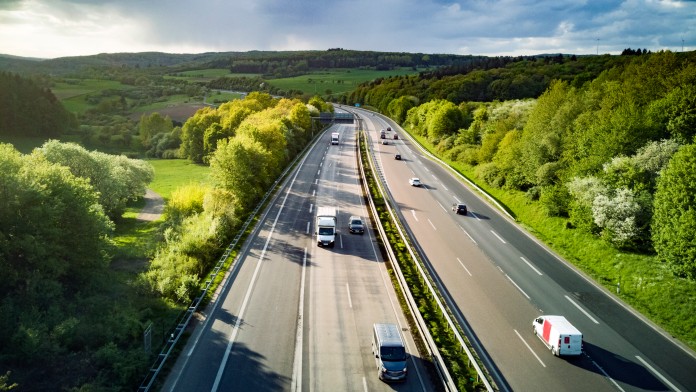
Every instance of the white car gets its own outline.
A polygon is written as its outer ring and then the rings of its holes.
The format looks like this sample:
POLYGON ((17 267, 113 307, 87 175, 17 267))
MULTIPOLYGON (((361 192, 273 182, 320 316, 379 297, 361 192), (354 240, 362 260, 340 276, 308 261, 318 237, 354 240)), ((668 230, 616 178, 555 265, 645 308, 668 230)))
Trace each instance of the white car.
POLYGON ((419 178, 414 177, 409 179, 409 184, 412 186, 420 187, 422 184, 419 178))

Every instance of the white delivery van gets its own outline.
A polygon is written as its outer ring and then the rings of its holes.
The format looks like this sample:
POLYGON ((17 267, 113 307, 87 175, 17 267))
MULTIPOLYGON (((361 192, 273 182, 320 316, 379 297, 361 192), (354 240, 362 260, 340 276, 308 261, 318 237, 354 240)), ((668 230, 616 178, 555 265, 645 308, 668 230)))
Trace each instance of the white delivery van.
POLYGON ((331 135, 331 144, 334 145, 338 145, 339 143, 339 133, 337 132, 333 132, 331 135))
POLYGON ((378 376, 380 380, 387 381, 405 381, 407 374, 407 361, 410 357, 406 351, 403 339, 396 324, 377 323, 373 325, 373 332, 372 351, 375 356, 378 370, 378 376))
POLYGON ((315 233, 317 237, 317 242, 319 246, 323 246, 334 247, 335 243, 337 218, 335 207, 318 207, 317 210, 315 233))
POLYGON ((582 347, 583 337, 581 332, 576 328, 563 316, 546 315, 537 317, 533 322, 533 331, 546 345, 555 356, 568 355, 580 355, 582 352, 582 347))

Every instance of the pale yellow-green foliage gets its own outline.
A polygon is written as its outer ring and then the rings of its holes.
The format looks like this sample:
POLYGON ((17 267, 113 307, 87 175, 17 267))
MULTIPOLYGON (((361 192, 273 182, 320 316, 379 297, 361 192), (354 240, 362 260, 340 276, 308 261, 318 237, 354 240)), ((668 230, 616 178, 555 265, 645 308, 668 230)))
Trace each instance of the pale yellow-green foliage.
POLYGON ((210 188, 199 184, 190 184, 179 188, 172 192, 171 196, 167 204, 166 211, 167 215, 180 217, 184 217, 203 212, 203 205, 205 196, 210 188))

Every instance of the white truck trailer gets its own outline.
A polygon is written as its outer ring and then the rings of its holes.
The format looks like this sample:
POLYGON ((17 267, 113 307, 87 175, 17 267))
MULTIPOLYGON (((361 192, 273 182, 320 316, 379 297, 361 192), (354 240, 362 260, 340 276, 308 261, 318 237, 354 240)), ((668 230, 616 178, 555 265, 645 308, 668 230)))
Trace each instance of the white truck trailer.
POLYGON ((331 135, 331 144, 334 145, 338 145, 339 143, 339 132, 333 132, 331 135))
POLYGON ((318 246, 323 246, 334 247, 335 243, 337 223, 336 207, 317 207, 316 224, 316 234, 318 246))
POLYGON ((563 316, 545 315, 536 318, 533 322, 533 333, 539 337, 555 356, 568 355, 580 355, 582 351, 583 334, 575 327, 563 316))

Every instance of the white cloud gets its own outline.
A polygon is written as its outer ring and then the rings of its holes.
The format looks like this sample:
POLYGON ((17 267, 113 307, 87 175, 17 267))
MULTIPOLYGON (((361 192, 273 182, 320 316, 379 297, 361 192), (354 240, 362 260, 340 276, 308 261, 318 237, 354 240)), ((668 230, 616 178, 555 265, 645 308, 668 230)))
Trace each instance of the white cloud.
POLYGON ((330 47, 401 52, 450 53, 492 55, 524 55, 561 52, 582 54, 595 53, 599 37, 601 52, 620 53, 625 47, 679 50, 683 37, 688 47, 696 38, 696 2, 671 0, 607 0, 599 2, 584 0, 350 0, 330 0, 320 3, 308 0, 256 0, 252 1, 226 0, 149 0, 2 0, 0 4, 0 53, 39 57, 82 55, 104 52, 143 51, 188 52, 221 51, 326 49, 330 47))

